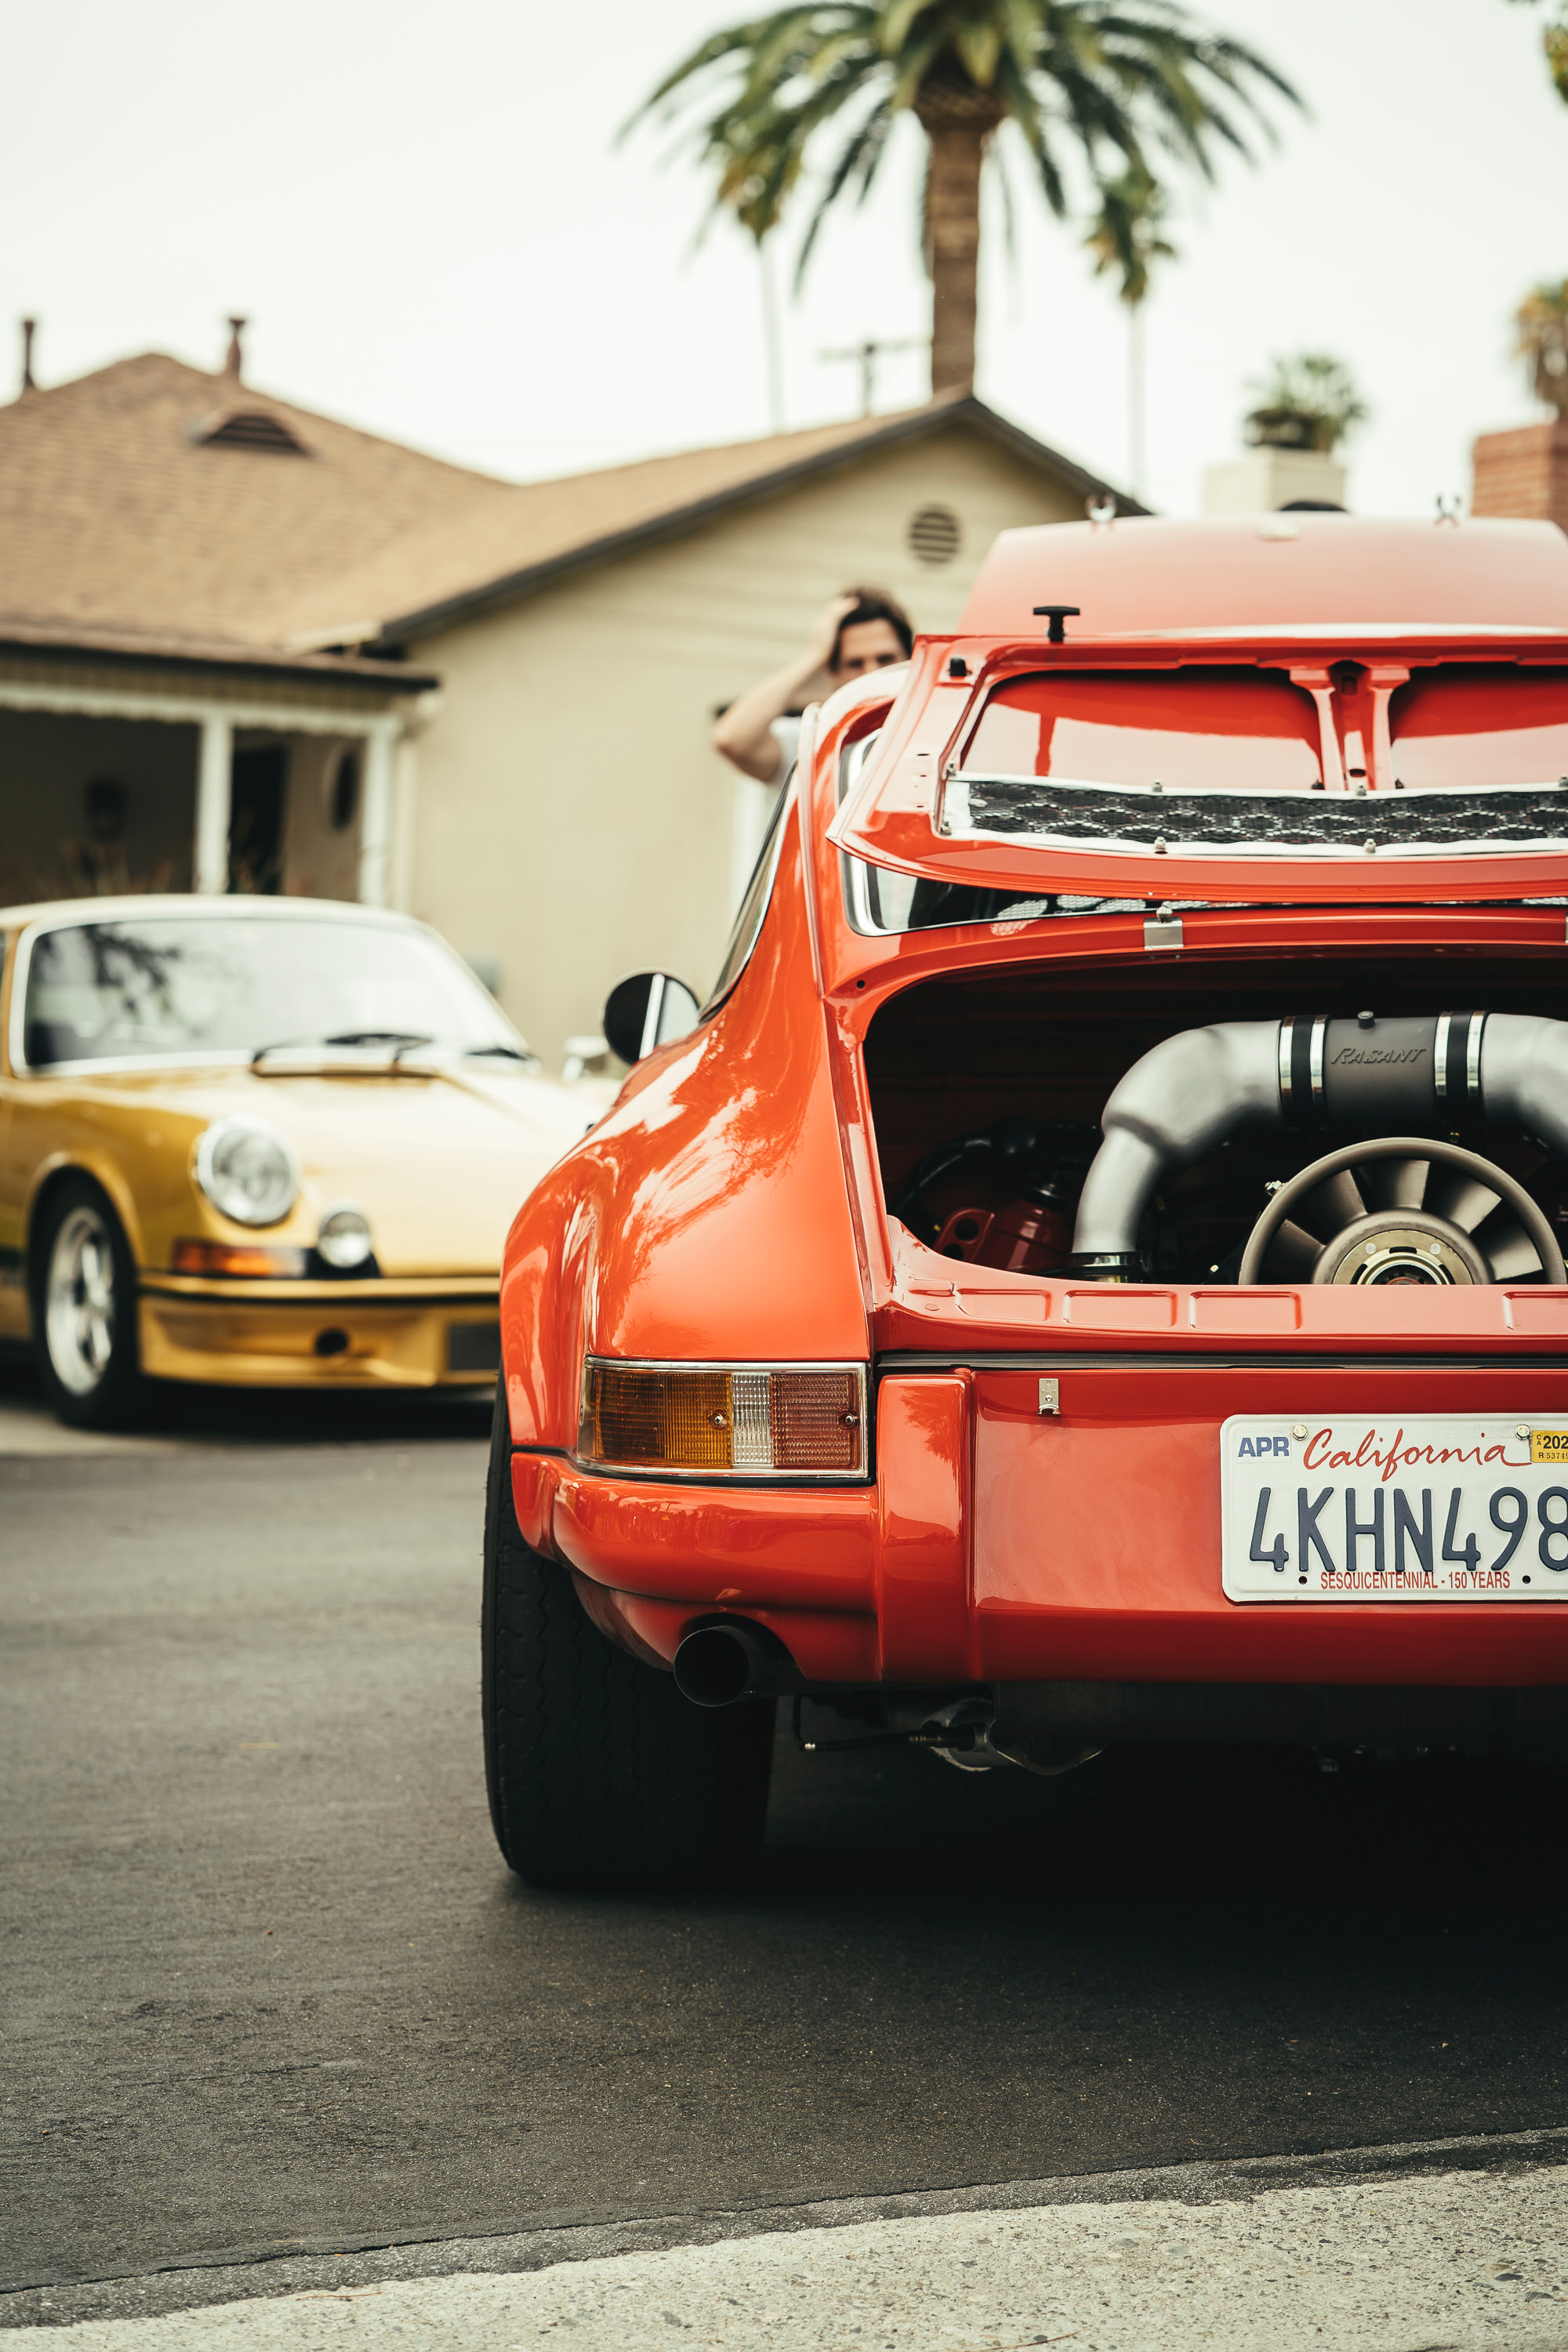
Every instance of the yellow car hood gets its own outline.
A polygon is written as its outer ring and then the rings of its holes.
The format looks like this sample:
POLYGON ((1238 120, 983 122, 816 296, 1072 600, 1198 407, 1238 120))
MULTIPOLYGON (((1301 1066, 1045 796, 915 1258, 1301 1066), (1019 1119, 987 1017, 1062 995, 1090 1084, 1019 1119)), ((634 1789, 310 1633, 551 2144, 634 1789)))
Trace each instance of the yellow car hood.
MULTIPOLYGON (((167 1124, 162 1141, 174 1145, 184 1131, 194 1170, 195 1140, 206 1125, 226 1117, 247 1116, 268 1121, 291 1143, 301 1171, 300 1196, 287 1220, 254 1236, 269 1244, 311 1244, 324 1209, 351 1202, 369 1219, 378 1265, 386 1276, 495 1274, 510 1220, 539 1178, 605 1108, 616 1089, 594 1080, 570 1087, 530 1070, 406 1066, 398 1070, 157 1070, 98 1077, 79 1090, 105 1110, 110 1102, 140 1124, 150 1113, 167 1124)), ((239 1232, 204 1202, 192 1180, 192 1209, 205 1212, 184 1229, 239 1232)))

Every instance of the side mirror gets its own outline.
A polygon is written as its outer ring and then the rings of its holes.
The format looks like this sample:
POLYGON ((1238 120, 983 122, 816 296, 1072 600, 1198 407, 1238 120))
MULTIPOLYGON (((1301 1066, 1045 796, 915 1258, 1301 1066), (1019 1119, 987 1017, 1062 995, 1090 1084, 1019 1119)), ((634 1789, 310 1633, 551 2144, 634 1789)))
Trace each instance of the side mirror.
POLYGON ((659 972, 629 975, 615 986, 605 1003, 602 1024, 604 1037, 618 1058, 627 1065, 636 1065, 659 1046, 686 1035, 696 1026, 700 1008, 697 997, 686 984, 670 975, 659 972))

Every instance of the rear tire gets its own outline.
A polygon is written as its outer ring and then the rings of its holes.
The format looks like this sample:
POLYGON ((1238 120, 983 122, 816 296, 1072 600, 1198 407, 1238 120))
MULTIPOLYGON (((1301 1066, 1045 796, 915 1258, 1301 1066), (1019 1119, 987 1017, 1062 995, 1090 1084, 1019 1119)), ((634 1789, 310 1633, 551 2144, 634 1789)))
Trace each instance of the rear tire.
POLYGON ((487 1783, 496 1840, 510 1868, 539 1886, 607 1890, 699 1885, 731 1877, 756 1854, 765 1822, 773 1720, 773 1701, 753 1699, 725 1709, 701 1710, 680 1696, 671 1675, 642 1664, 611 1643, 586 1617, 565 1570, 531 1550, 517 1527, 511 1484, 511 1452, 503 1386, 498 1396, 487 1498, 482 1633, 482 1681, 487 1783))
POLYGON ((144 1415, 146 1397, 139 1362, 137 1272, 122 1227, 107 1195, 92 1179, 75 1175, 64 1181, 47 1201, 33 1255, 32 1315, 36 1353, 44 1395, 59 1420, 70 1426, 97 1429, 130 1426, 144 1415))

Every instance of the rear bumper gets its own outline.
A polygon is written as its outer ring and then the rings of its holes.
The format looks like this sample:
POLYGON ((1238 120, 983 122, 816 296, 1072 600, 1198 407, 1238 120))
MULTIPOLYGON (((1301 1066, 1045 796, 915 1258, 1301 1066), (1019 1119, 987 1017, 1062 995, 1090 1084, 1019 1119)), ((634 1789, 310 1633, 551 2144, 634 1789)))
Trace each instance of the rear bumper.
POLYGON ((222 1385, 376 1389, 490 1386, 499 1370, 499 1321, 496 1288, 482 1283, 405 1285, 355 1283, 267 1285, 155 1279, 144 1283, 139 1303, 141 1360, 146 1373, 166 1380, 222 1385))
POLYGON ((1568 1361, 1516 1360, 1487 1366, 1211 1360, 1154 1367, 1132 1361, 1058 1370, 1059 1413, 1041 1414, 1037 1358, 981 1367, 899 1368, 878 1384, 875 1484, 828 1491, 724 1489, 590 1476, 559 1454, 514 1454, 514 1493, 523 1534, 597 1588, 595 1619, 641 1653, 668 1661, 689 1627, 718 1613, 755 1618, 780 1636, 808 1684, 1086 1684, 1424 1687, 1483 1691, 1568 1685, 1568 1603, 1235 1604, 1220 1590, 1218 1427, 1232 1412, 1568 1412, 1568 1361))

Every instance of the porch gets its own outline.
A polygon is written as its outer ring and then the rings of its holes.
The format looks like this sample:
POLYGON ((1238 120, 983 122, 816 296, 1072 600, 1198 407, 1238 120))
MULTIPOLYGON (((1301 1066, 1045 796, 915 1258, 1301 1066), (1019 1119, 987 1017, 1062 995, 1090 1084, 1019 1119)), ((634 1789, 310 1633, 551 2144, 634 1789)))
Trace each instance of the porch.
POLYGON ((185 672, 31 663, 0 667, 0 905, 131 891, 265 892, 405 905, 411 891, 416 697, 436 681, 413 674, 387 678, 387 665, 345 664, 323 677, 321 665, 303 677, 216 675, 195 665, 185 672))

